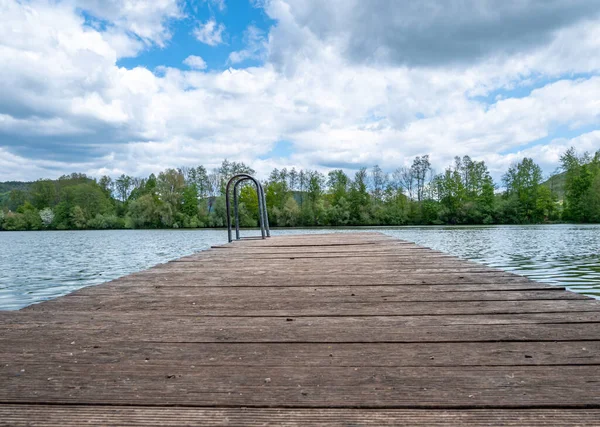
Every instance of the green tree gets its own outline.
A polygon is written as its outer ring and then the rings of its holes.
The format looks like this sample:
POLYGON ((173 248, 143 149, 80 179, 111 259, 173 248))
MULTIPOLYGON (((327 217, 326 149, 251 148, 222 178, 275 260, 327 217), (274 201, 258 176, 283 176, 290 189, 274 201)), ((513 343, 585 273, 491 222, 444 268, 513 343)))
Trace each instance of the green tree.
POLYGON ((418 156, 415 158, 411 167, 411 174, 414 178, 416 189, 417 200, 420 201, 424 200, 427 178, 431 171, 431 165, 429 159, 429 155, 424 155, 422 156, 418 156))
POLYGON ((281 225, 279 222, 280 215, 284 208, 288 199, 292 197, 292 194, 288 186, 287 176, 287 172, 285 169, 281 171, 274 169, 270 175, 265 187, 265 195, 270 222, 272 220, 274 225, 281 225))
POLYGON ((502 177, 506 188, 505 197, 511 199, 511 203, 515 208, 517 221, 521 223, 535 223, 544 220, 544 212, 540 208, 538 201, 542 179, 542 172, 540 167, 530 158, 524 158, 521 162, 510 167, 507 173, 502 177))
POLYGON ((227 183, 231 177, 235 175, 245 173, 245 174, 254 175, 255 173, 254 169, 246 165, 242 162, 231 162, 225 159, 217 170, 218 179, 219 183, 219 194, 224 195, 227 183))
POLYGON ((370 196, 367 190, 367 172, 366 168, 362 168, 356 172, 354 179, 350 186, 349 198, 350 218, 350 223, 356 225, 370 224, 370 196))
POLYGON ((444 174, 437 175, 434 179, 432 184, 440 204, 439 219, 443 222, 453 224, 470 223, 468 224, 487 223, 493 222, 495 185, 484 162, 473 161, 468 155, 461 158, 456 156, 453 168, 448 168, 444 174))
POLYGON ((348 189, 350 184, 350 180, 348 176, 340 169, 336 169, 338 170, 333 170, 328 173, 327 185, 329 188, 330 197, 330 201, 333 206, 337 206, 342 198, 347 199, 348 197, 348 189))
POLYGON ((134 182, 133 177, 123 174, 115 180, 115 189, 120 201, 124 203, 128 200, 134 187, 134 182))
POLYGON ((189 185, 184 188, 182 196, 182 204, 181 211, 190 218, 197 217, 199 212, 198 205, 198 191, 196 185, 189 185))
POLYGON ((173 219, 181 207, 183 200, 183 193, 185 186, 185 180, 183 175, 179 170, 173 169, 167 169, 158 175, 156 187, 159 198, 163 203, 162 208, 163 216, 165 225, 170 227, 173 223, 173 219))
POLYGON ((7 206, 9 211, 15 211, 22 205, 27 201, 28 197, 27 193, 22 190, 13 190, 9 193, 7 206))
POLYGON ((597 213, 594 209, 594 201, 597 196, 595 189, 594 182, 600 174, 600 150, 597 151, 593 157, 587 152, 580 156, 572 146, 561 157, 562 166, 565 171, 565 191, 566 207, 564 215, 566 219, 581 222, 588 222, 593 220, 597 213))
POLYGON ((258 208, 258 200, 255 188, 253 184, 251 185, 242 185, 239 196, 239 202, 244 205, 250 217, 254 218, 255 222, 254 225, 258 224, 259 213, 258 208))
POLYGON ((286 226, 293 227, 298 225, 300 217, 300 210, 299 206, 295 200, 290 196, 286 201, 286 202, 279 216, 278 220, 278 224, 282 226, 286 226))
POLYGON ((56 187, 54 181, 46 179, 35 181, 32 185, 30 191, 30 198, 33 205, 38 209, 42 209, 48 207, 53 207, 56 203, 57 196, 56 187))
POLYGON ((130 228, 159 228, 161 225, 160 203, 157 196, 150 194, 144 194, 129 204, 126 225, 130 228))
POLYGON ((115 184, 111 177, 104 175, 98 180, 98 184, 107 197, 111 198, 114 191, 115 185, 115 184))
POLYGON ((308 202, 305 211, 305 221, 310 225, 321 225, 324 220, 324 207, 321 199, 323 192, 323 187, 325 180, 324 176, 317 171, 308 171, 307 199, 308 202))
POLYGON ((447 169, 443 175, 439 175, 434 178, 434 184, 441 206, 441 220, 446 223, 455 224, 464 222, 462 209, 466 200, 466 192, 460 172, 456 169, 447 169))
POLYGON ((207 171, 205 167, 201 165, 189 169, 186 178, 186 184, 195 186, 197 191, 198 197, 203 199, 208 197, 209 189, 210 184, 209 183, 208 175, 207 171))
POLYGON ((78 229, 82 229, 86 227, 87 223, 87 218, 86 220, 85 214, 83 210, 80 206, 76 205, 70 210, 70 221, 73 227, 78 229))
POLYGON ((27 219, 26 219, 24 214, 14 212, 10 212, 5 215, 3 224, 2 225, 3 229, 9 231, 23 231, 28 229, 27 219))

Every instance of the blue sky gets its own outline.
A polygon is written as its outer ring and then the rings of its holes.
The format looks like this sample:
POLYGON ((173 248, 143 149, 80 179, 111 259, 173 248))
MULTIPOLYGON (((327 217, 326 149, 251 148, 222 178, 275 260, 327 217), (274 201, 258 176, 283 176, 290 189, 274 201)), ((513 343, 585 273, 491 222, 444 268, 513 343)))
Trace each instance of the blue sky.
POLYGON ((315 168, 324 172, 340 166, 350 173, 360 167, 378 165, 389 172, 411 163, 415 156, 429 154, 438 173, 453 162, 453 157, 467 154, 486 163, 497 180, 512 163, 531 156, 548 174, 558 166, 560 155, 571 145, 581 152, 600 149, 600 0, 567 0, 507 2, 424 0, 327 0, 154 0, 0 0, 0 180, 30 180, 78 171, 92 176, 129 174, 142 177, 169 167, 204 165, 213 169, 225 158, 250 164, 263 178, 275 167, 315 168))
MULTIPOLYGON (((234 51, 239 51, 245 49, 244 33, 249 26, 254 26, 268 34, 269 29, 275 22, 266 15, 264 9, 255 6, 246 0, 229 1, 223 10, 209 1, 194 2, 193 4, 186 3, 183 8, 187 15, 184 19, 178 20, 171 24, 172 36, 166 48, 150 48, 133 57, 121 58, 116 65, 130 68, 141 66, 152 70, 158 67, 166 67, 185 68, 183 61, 190 55, 200 56, 206 63, 209 70, 222 70, 227 68, 231 65, 228 61, 229 54, 234 51), (225 27, 222 43, 212 46, 199 42, 193 33, 197 26, 212 19, 221 24, 225 27)), ((243 62, 243 67, 260 65, 263 61, 251 59, 243 62)))

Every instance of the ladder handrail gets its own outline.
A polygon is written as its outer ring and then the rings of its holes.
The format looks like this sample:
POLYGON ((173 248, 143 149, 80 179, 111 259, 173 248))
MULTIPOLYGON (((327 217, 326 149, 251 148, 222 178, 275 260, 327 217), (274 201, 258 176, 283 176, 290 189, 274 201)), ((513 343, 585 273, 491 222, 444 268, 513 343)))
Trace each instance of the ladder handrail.
POLYGON ((236 226, 236 240, 240 240, 239 229, 239 217, 238 198, 237 191, 239 186, 242 182, 250 180, 254 182, 256 188, 259 208, 259 220, 262 239, 270 236, 270 226, 269 228, 266 200, 264 189, 257 179, 248 174, 242 173, 244 174, 238 174, 229 179, 226 189, 226 208, 228 235, 228 241, 232 242, 231 210, 230 207, 230 190, 231 184, 235 182, 233 189, 235 222, 236 226))

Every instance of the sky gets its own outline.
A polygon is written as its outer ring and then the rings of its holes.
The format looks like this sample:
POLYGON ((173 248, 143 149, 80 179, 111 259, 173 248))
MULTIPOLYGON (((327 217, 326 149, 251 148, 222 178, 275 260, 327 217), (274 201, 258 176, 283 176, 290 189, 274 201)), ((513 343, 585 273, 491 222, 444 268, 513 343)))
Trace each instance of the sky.
POLYGON ((348 172, 378 164, 386 171, 410 165, 415 156, 429 154, 435 171, 441 172, 459 155, 485 161, 496 180, 522 157, 532 157, 548 175, 559 165, 560 155, 571 145, 581 152, 600 150, 600 0, 193 0, 0 0, 0 181, 54 178, 75 171, 93 176, 125 174, 142 177, 172 167, 204 165, 211 170, 225 158, 250 164, 262 179, 274 168, 344 169, 348 172))

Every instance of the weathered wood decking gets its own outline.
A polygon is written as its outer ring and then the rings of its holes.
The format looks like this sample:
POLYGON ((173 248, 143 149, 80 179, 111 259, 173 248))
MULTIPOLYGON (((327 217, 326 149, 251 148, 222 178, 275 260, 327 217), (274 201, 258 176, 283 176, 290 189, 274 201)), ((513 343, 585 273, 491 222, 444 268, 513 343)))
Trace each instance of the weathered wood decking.
POLYGON ((0 425, 136 425, 340 425, 600 425, 600 302, 375 233, 275 237, 265 241, 249 240, 226 245, 15 312, 0 312, 0 425))

